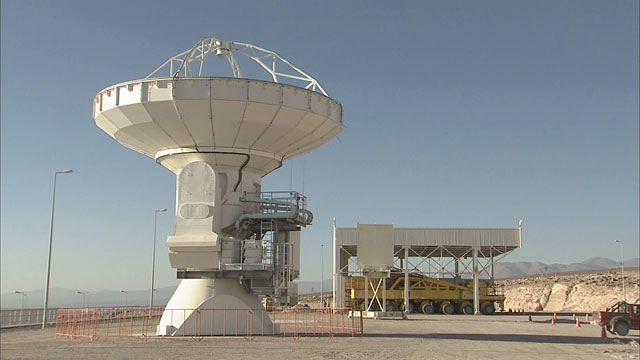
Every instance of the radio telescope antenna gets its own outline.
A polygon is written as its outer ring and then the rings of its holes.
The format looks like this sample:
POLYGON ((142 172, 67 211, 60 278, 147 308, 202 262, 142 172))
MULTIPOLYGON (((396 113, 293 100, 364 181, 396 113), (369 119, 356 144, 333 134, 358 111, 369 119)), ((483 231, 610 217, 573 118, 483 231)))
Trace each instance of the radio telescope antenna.
MULTIPOLYGON (((170 263, 181 281, 165 308, 157 329, 157 335, 176 336, 208 333, 212 335, 230 334, 223 317, 213 315, 213 310, 236 310, 236 322, 248 333, 278 333, 278 324, 261 317, 263 306, 258 296, 267 296, 280 305, 297 304, 297 286, 293 281, 300 276, 300 229, 311 224, 314 216, 307 208, 307 197, 295 191, 262 191, 262 178, 281 167, 285 161, 323 146, 343 130, 342 105, 328 96, 318 81, 273 51, 251 44, 225 41, 215 37, 205 37, 191 48, 168 59, 145 78, 115 84, 101 90, 94 98, 93 115, 97 126, 123 145, 150 157, 176 175, 175 233, 166 240, 170 263), (212 69, 204 63, 211 54, 229 62, 233 77, 204 74, 212 69), (266 80, 244 78, 237 60, 246 56, 253 61, 242 61, 243 66, 256 64, 267 73, 266 80)), ((255 69, 246 68, 244 74, 255 74, 255 69)))
POLYGON ((234 78, 243 78, 241 70, 236 59, 236 53, 247 57, 255 62, 268 73, 274 83, 278 83, 285 79, 299 80, 306 83, 305 89, 319 92, 326 96, 328 95, 316 79, 306 73, 276 52, 252 44, 240 42, 231 42, 213 37, 204 37, 192 48, 182 52, 170 58, 148 75, 144 79, 154 78, 162 70, 168 68, 170 76, 174 78, 181 77, 202 77, 204 64, 208 56, 213 52, 217 57, 228 59, 234 78))

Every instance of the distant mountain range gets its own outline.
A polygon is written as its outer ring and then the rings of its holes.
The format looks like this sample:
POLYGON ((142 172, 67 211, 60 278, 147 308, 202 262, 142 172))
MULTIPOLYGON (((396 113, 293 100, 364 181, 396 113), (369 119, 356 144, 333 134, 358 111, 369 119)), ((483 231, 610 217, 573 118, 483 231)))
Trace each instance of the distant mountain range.
MULTIPOLYGON (((60 307, 99 307, 122 306, 126 305, 131 306, 148 306, 150 298, 149 290, 129 290, 124 293, 120 291, 97 291, 84 294, 79 293, 79 290, 62 288, 51 288, 49 296, 49 306, 53 308, 60 307)), ((22 295, 16 293, 11 292, 0 294, 0 302, 2 309, 9 308, 20 308, 22 305, 22 295)), ((38 308, 43 306, 44 292, 42 288, 41 290, 25 291, 26 308, 38 308)), ((175 290, 175 286, 158 288, 154 296, 154 305, 165 305, 175 290)))
MULTIPOLYGON (((50 288, 50 307, 78 307, 82 306, 93 307, 124 306, 125 304, 131 306, 141 306, 149 304, 149 290, 130 290, 125 293, 118 291, 102 291, 90 292, 84 295, 78 293, 77 289, 50 288)), ((582 262, 569 264, 547 264, 539 262, 499 262, 494 265, 494 274, 496 278, 506 278, 549 273, 616 268, 620 268, 620 262, 605 258, 593 257, 582 262)), ((11 292, 0 294, 0 303, 3 309, 21 307, 22 295, 11 292)), ((31 308, 43 306, 44 290, 35 290, 26 292, 26 307, 31 308)), ((175 286, 158 288, 153 300, 155 305, 165 305, 175 290, 175 286)), ((298 294, 320 293, 320 281, 298 281, 298 294)), ((640 267, 640 258, 625 260, 625 267, 640 267)), ((324 279, 323 284, 323 292, 330 292, 332 288, 332 279, 324 279)))
MULTIPOLYGON (((622 263, 607 258, 593 257, 579 263, 565 264, 547 264, 539 262, 499 262, 494 265, 494 274, 495 278, 505 278, 561 272, 569 272, 587 270, 605 269, 612 268, 619 268, 622 263)), ((640 267, 640 257, 624 261, 625 267, 640 267)))
MULTIPOLYGON (((320 281, 298 281, 298 294, 306 294, 317 293, 319 294, 321 290, 320 281)), ((332 292, 332 279, 325 279, 323 282, 323 289, 322 287, 323 292, 332 292)))

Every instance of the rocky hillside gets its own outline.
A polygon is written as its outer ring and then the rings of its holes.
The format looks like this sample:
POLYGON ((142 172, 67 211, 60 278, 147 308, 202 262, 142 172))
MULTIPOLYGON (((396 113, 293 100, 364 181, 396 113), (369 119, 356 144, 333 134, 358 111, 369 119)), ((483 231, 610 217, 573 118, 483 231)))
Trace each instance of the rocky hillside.
MULTIPOLYGON (((566 273, 549 274, 545 276, 540 275, 498 280, 497 285, 503 287, 506 298, 505 307, 509 309, 523 309, 527 311, 544 311, 591 312, 597 310, 604 309, 618 301, 622 300, 622 275, 620 269, 611 269, 607 270, 595 270, 566 273)), ((625 268, 625 281, 626 297, 628 302, 639 302, 640 290, 639 268, 629 269, 625 268)))

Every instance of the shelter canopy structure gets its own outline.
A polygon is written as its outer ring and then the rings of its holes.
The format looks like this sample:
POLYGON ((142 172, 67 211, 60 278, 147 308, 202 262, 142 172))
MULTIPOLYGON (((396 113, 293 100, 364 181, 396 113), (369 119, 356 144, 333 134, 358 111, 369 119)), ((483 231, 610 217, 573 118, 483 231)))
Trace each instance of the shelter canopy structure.
MULTIPOLYGON (((521 236, 520 228, 394 228, 394 251, 404 247, 409 247, 414 253, 436 255, 433 251, 443 251, 452 257, 463 257, 473 248, 479 248, 479 257, 486 257, 502 255, 517 248, 521 247, 521 236)), ((336 242, 353 256, 358 256, 357 241, 357 228, 343 227, 345 228, 336 228, 336 242)))
MULTIPOLYGON (((404 271, 406 282, 410 273, 416 273, 436 278, 450 278, 454 280, 471 279, 477 284, 479 278, 485 278, 493 282, 493 264, 522 246, 522 227, 514 228, 393 228, 393 238, 388 240, 393 242, 393 264, 389 267, 404 271)), ((333 229, 333 275, 334 307, 345 306, 348 291, 349 277, 354 276, 368 275, 367 266, 363 266, 358 254, 367 253, 372 250, 362 248, 367 245, 359 232, 363 225, 358 223, 358 227, 337 227, 334 218, 333 229)), ((405 294, 405 302, 408 302, 409 294, 405 294)), ((409 289, 406 283, 404 289, 409 289)))

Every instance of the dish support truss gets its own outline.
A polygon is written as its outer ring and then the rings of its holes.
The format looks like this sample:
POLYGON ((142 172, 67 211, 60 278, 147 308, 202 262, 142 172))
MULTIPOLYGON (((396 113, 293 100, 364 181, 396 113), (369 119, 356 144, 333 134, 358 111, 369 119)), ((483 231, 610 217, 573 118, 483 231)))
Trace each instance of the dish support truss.
POLYGON ((168 68, 170 77, 174 78, 181 77, 202 77, 205 62, 208 56, 213 53, 217 58, 225 58, 229 63, 234 78, 242 78, 242 72, 236 58, 236 54, 245 56, 252 60, 268 73, 273 82, 278 83, 285 79, 301 81, 306 84, 303 88, 322 93, 324 96, 329 96, 317 80, 275 52, 252 44, 240 42, 230 42, 214 37, 207 37, 202 39, 192 48, 182 52, 170 58, 144 78, 147 79, 155 77, 162 70, 168 68))
MULTIPOLYGON (((393 268, 401 270, 404 276, 404 309, 410 309, 409 276, 415 274, 423 275, 438 279, 451 279, 457 283, 464 283, 472 279, 474 284, 474 314, 480 314, 479 285, 480 279, 487 279, 492 287, 494 283, 494 265, 521 246, 522 227, 512 229, 432 229, 439 231, 469 231, 486 232, 486 235, 494 234, 498 231, 510 232, 512 236, 508 239, 490 239, 476 244, 434 243, 430 244, 423 238, 414 242, 407 233, 426 231, 430 229, 408 229, 396 228, 396 241, 393 255, 394 261, 393 268), (398 230, 406 237, 402 241, 398 241, 398 230)), ((357 245, 350 236, 341 236, 346 232, 355 231, 355 228, 337 228, 334 218, 333 228, 333 306, 344 306, 348 302, 350 290, 350 276, 361 276, 365 277, 365 307, 368 311, 375 303, 383 312, 387 308, 386 289, 386 278, 376 276, 371 278, 359 268, 357 260, 357 245)))

